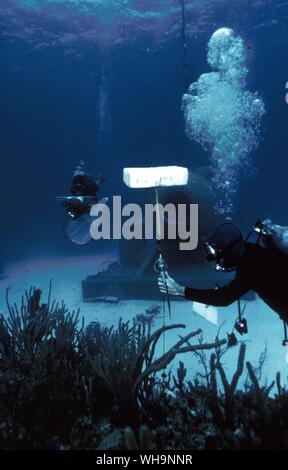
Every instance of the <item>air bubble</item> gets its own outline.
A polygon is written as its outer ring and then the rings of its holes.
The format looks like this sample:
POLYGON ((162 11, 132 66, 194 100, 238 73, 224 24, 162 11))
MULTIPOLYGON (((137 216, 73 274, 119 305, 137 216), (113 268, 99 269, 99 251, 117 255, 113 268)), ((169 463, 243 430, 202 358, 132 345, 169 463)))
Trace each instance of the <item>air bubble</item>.
POLYGON ((214 71, 200 76, 197 82, 192 83, 183 98, 183 106, 187 135, 201 144, 203 148, 210 152, 214 185, 217 193, 218 201, 216 211, 223 214, 233 213, 233 204, 238 182, 240 169, 249 166, 249 155, 259 144, 261 118, 265 112, 264 103, 258 95, 247 90, 245 79, 248 72, 245 64, 246 58, 246 50, 242 39, 229 28, 220 28, 211 37, 208 44, 208 62, 214 71))

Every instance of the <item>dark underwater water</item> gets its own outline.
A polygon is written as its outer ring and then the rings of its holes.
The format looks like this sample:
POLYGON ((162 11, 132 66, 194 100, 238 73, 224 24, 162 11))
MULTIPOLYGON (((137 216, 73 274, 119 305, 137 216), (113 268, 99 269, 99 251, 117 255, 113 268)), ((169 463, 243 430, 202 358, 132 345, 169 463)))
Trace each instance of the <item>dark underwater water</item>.
POLYGON ((208 164, 208 155, 194 142, 189 141, 185 135, 181 99, 189 84, 209 69, 206 59, 207 42, 214 30, 224 25, 234 28, 245 41, 248 57, 248 89, 259 92, 265 103, 266 110, 260 145, 251 157, 256 172, 250 176, 242 175, 235 208, 242 211, 247 228, 258 217, 270 217, 282 224, 286 223, 287 177, 286 145, 287 109, 285 100, 287 75, 287 27, 288 3, 281 1, 185 1, 185 35, 186 47, 183 51, 183 20, 180 0, 150 1, 37 2, 4 0, 1 10, 1 69, 1 202, 1 263, 39 255, 84 254, 102 250, 101 243, 79 248, 67 243, 62 236, 63 210, 53 202, 53 197, 68 190, 75 165, 83 158, 91 172, 101 172, 108 178, 103 189, 108 195, 125 193, 122 177, 122 166, 137 165, 182 164, 194 168, 208 164))

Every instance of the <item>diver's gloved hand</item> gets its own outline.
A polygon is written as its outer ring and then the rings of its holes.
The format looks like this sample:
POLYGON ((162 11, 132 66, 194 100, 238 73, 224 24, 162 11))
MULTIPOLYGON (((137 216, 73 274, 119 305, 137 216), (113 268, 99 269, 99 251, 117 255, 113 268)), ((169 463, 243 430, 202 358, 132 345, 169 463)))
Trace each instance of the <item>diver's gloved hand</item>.
POLYGON ((158 285, 161 292, 166 294, 168 290, 168 295, 183 296, 184 296, 185 289, 186 288, 180 285, 166 273, 165 274, 165 283, 164 281, 161 274, 159 275, 158 280, 158 285))
POLYGON ((262 222, 263 228, 263 235, 269 237, 273 237, 274 233, 274 225, 273 225, 271 220, 269 219, 267 219, 262 222))

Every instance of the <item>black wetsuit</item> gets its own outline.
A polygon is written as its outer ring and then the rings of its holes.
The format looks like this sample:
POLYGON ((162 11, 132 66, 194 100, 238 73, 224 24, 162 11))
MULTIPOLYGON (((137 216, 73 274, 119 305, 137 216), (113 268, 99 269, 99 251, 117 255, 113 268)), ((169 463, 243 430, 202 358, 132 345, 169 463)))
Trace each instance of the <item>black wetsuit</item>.
POLYGON ((283 319, 288 320, 288 264, 287 259, 257 244, 247 243, 242 257, 236 272, 236 277, 230 284, 216 289, 196 289, 188 287, 185 288, 185 298, 191 300, 209 305, 218 306, 227 306, 234 302, 250 290, 255 291, 265 303, 280 315, 283 319))
POLYGON ((96 197, 97 191, 98 193, 99 188, 97 184, 92 176, 83 174, 79 174, 79 175, 74 176, 71 188, 71 194, 74 196, 85 196, 96 197))
POLYGON ((70 189, 72 196, 75 196, 75 199, 70 202, 68 206, 69 214, 72 213, 74 219, 78 219, 85 214, 89 214, 91 209, 92 205, 97 203, 97 194, 99 187, 93 176, 88 175, 84 174, 77 174, 73 179, 71 189, 70 189), (77 200, 77 197, 84 197, 87 198, 83 201, 77 200))

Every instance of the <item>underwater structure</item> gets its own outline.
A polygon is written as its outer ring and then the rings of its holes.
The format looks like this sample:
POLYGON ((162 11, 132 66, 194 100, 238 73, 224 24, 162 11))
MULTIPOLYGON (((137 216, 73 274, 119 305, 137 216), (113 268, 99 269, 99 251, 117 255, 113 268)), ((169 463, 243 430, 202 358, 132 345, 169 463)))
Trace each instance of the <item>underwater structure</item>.
MULTIPOLYGON (((154 264, 157 258, 158 248, 156 241, 138 240, 119 240, 119 261, 108 266, 106 270, 95 275, 89 275, 82 283, 82 290, 83 300, 87 302, 100 301, 111 301, 118 299, 142 299, 161 300, 161 294, 155 282, 154 264)), ((163 187, 159 189, 159 202, 164 206, 169 203, 190 205, 191 204, 198 204, 199 210, 199 248, 190 252, 179 251, 179 239, 171 240, 166 237, 161 242, 161 249, 166 261, 183 283, 187 283, 191 274, 187 274, 187 264, 192 272, 197 266, 198 274, 197 285, 202 286, 209 281, 216 284, 215 273, 204 265, 205 253, 201 245, 207 238, 219 220, 219 216, 214 211, 216 200, 215 192, 209 180, 210 176, 210 167, 201 167, 201 168, 189 171, 188 184, 182 187, 163 187)), ((154 190, 143 190, 143 203, 154 203, 154 190)))

